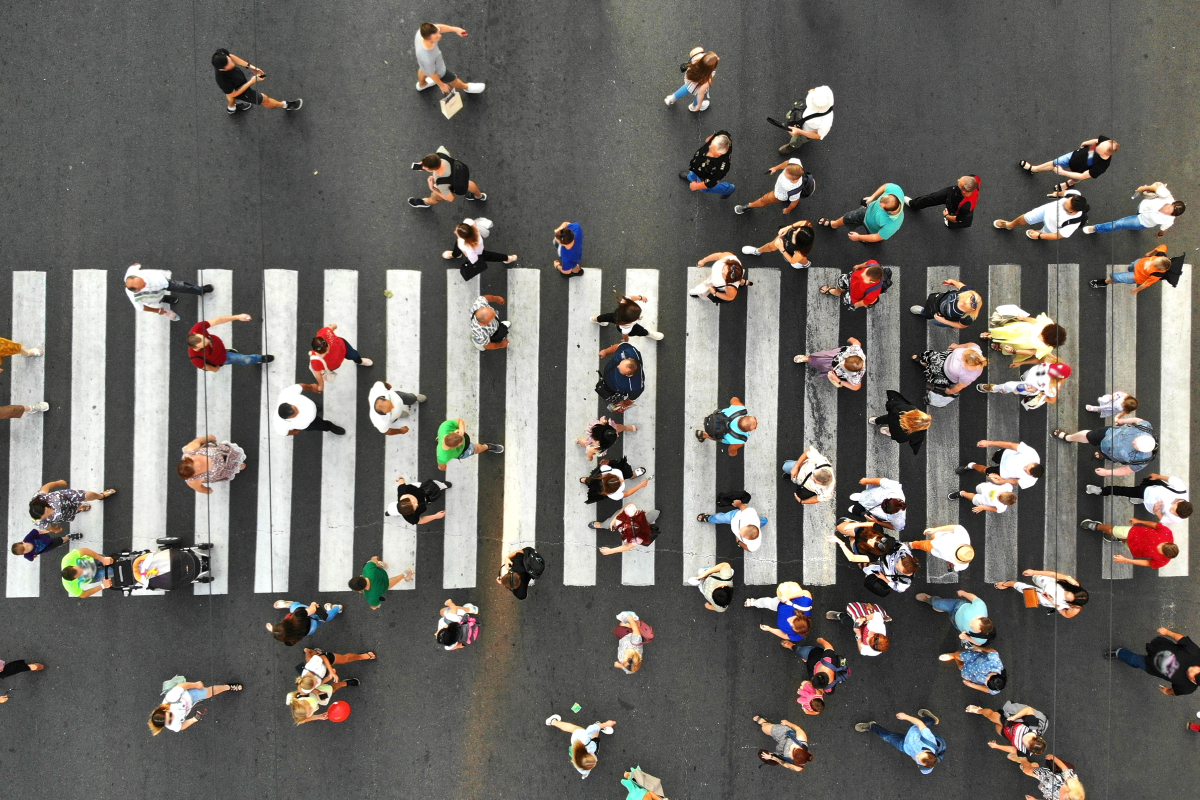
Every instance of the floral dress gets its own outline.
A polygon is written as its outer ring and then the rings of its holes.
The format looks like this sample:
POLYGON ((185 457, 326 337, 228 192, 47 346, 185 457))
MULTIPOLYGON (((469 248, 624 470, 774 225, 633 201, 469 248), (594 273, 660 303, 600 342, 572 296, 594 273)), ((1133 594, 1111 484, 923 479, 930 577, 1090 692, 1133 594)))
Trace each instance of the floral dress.
MULTIPOLYGON (((1004 672, 1004 668, 998 653, 994 652, 988 652, 972 649, 964 649, 961 653, 963 664, 961 671, 961 677, 969 682, 986 687, 989 675, 1004 672)), ((999 690, 988 690, 991 695, 999 694, 999 690)))
POLYGON ((200 481, 206 484, 229 481, 236 477, 246 459, 246 453, 237 445, 227 441, 217 443, 208 443, 194 450, 183 449, 184 456, 199 455, 207 457, 209 462, 209 466, 206 472, 195 475, 188 480, 200 481))
POLYGON ((85 491, 73 489, 58 489, 48 493, 37 493, 33 499, 38 500, 53 509, 53 513, 50 517, 37 520, 35 527, 41 530, 47 530, 52 527, 73 521, 79 512, 80 506, 85 501, 85 491))
POLYGON ((0 337, 0 359, 20 354, 23 350, 22 344, 0 337))

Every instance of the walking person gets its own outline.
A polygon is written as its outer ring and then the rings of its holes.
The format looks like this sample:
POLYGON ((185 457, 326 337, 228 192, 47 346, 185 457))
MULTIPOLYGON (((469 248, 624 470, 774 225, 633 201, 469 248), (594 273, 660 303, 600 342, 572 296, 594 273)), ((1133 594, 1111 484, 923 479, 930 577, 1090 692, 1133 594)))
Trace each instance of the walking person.
POLYGON ((696 520, 702 523, 710 523, 714 525, 728 524, 740 548, 749 552, 755 552, 761 545, 760 530, 768 524, 767 518, 759 516, 758 512, 744 501, 735 499, 732 504, 734 508, 730 511, 710 514, 699 514, 696 520))
POLYGON ((642 366, 642 355, 635 346, 627 342, 619 342, 601 350, 598 354, 600 358, 612 357, 601 370, 601 379, 596 386, 596 390, 600 397, 607 402, 607 410, 613 413, 623 413, 632 407, 645 390, 645 373, 642 366))
POLYGON ((472 344, 480 351, 504 349, 509 346, 510 321, 500 321, 496 308, 491 304, 504 305, 506 299, 497 295, 481 295, 475 299, 469 310, 469 321, 472 344))
POLYGON ((650 331, 640 323, 643 309, 639 303, 650 302, 646 296, 638 295, 629 297, 622 295, 617 298, 617 306, 614 311, 601 314, 590 320, 604 328, 613 323, 617 326, 623 341, 628 341, 631 336, 647 336, 655 340, 660 340, 664 338, 664 334, 658 331, 650 331))
POLYGON ((747 271, 736 256, 729 252, 715 252, 697 261, 697 268, 703 268, 709 261, 713 262, 710 276, 688 292, 691 297, 705 297, 715 304, 732 302, 737 296, 740 288, 754 285, 747 279, 747 271))
POLYGON ((1165 278, 1174 286, 1169 276, 1173 268, 1173 261, 1167 256, 1168 250, 1167 245, 1159 245, 1132 263, 1123 271, 1115 271, 1103 279, 1090 279, 1089 284, 1092 288, 1105 289, 1112 284, 1135 285, 1130 294, 1136 295, 1165 278))
POLYGON ((929 293, 924 306, 915 305, 910 307, 910 313, 931 321, 935 326, 964 329, 977 319, 979 312, 983 305, 983 298, 974 288, 954 279, 943 280, 942 285, 950 288, 944 291, 929 293))
POLYGON ((369 367, 374 365, 371 359, 360 356, 352 344, 342 337, 336 334, 337 323, 327 324, 318 331, 311 342, 311 349, 308 355, 310 371, 316 379, 316 393, 322 393, 326 382, 336 379, 337 371, 347 358, 359 366, 369 367))
POLYGON ((735 205, 734 212, 740 215, 744 214, 747 210, 760 208, 777 203, 786 204, 782 211, 784 215, 790 214, 796 207, 801 199, 809 198, 815 191, 817 181, 806 172, 799 158, 792 158, 768 169, 767 174, 780 173, 774 188, 759 198, 745 205, 735 205))
POLYGON ((1109 541, 1122 541, 1128 546, 1132 559, 1119 553, 1113 555, 1113 563, 1125 563, 1159 570, 1180 554, 1180 547, 1175 543, 1172 530, 1161 522, 1150 523, 1132 517, 1126 526, 1113 526, 1089 519, 1081 520, 1080 528, 1099 532, 1109 541))
POLYGON ((1101 477, 1128 475, 1142 470, 1157 455, 1158 445, 1152 423, 1140 421, 1136 423, 1081 431, 1071 434, 1059 429, 1053 429, 1052 436, 1064 441, 1078 443, 1087 443, 1097 448, 1096 458, 1109 460, 1122 465, 1114 469, 1096 468, 1095 473, 1101 477))
MULTIPOLYGON (((43 356, 45 351, 41 348, 32 348, 26 349, 21 344, 2 337, 0 337, 0 362, 4 358, 18 355, 29 358, 43 356)), ((0 372, 5 371, 0 367, 0 372)))
POLYGON ((1098 397, 1096 405, 1089 404, 1084 407, 1090 412, 1099 414, 1103 418, 1111 418, 1112 425, 1129 424, 1143 421, 1133 415, 1139 406, 1138 399, 1121 390, 1117 390, 1109 394, 1098 397))
POLYGON ((283 109, 287 111, 297 111, 302 108, 303 99, 284 101, 276 100, 262 93, 255 87, 266 78, 264 71, 231 53, 225 48, 220 48, 211 56, 211 63, 214 68, 216 83, 225 96, 227 103, 226 112, 231 115, 241 111, 246 111, 256 105, 272 109, 283 109), (253 74, 248 76, 243 68, 247 69, 253 74))
POLYGON ((406 426, 395 426, 400 420, 411 415, 408 409, 426 401, 428 397, 419 393, 410 393, 396 389, 389 383, 376 380, 368 394, 368 411, 371 422, 378 431, 386 436, 407 434, 410 429, 406 426))
POLYGON ((1022 574, 1031 579, 1029 583, 1017 581, 1001 581, 994 584, 997 589, 1003 590, 1011 588, 1025 595, 1027 607, 1031 607, 1031 601, 1040 607, 1052 609, 1065 618, 1071 618, 1079 614, 1089 599, 1088 593, 1075 578, 1065 574, 1052 571, 1026 569, 1022 574))
POLYGON ((443 202, 453 202, 456 196, 463 196, 470 201, 485 201, 488 197, 470 177, 469 167, 463 162, 453 158, 445 148, 439 148, 438 152, 431 153, 423 157, 421 161, 413 163, 412 169, 429 173, 426 181, 431 194, 426 198, 409 197, 407 203, 414 208, 428 208, 443 202))
POLYGON ((644 643, 649 640, 646 636, 652 637, 649 626, 642 622, 636 613, 629 611, 618 613, 616 618, 621 624, 614 630, 614 634, 618 636, 617 660, 613 663, 614 668, 620 669, 626 674, 633 674, 641 669, 644 653, 644 643))
POLYGON ((942 351, 928 350, 911 356, 913 364, 923 369, 927 390, 927 403, 936 407, 947 405, 960 393, 980 377, 988 361, 979 345, 973 342, 950 344, 947 350, 942 351))
POLYGON ((890 641, 887 635, 886 625, 891 619, 879 605, 870 603, 852 602, 847 605, 844 612, 832 610, 826 612, 826 619, 840 622, 853 630, 860 655, 868 657, 881 655, 889 649, 890 641))
POLYGON ((797 725, 784 719, 777 723, 772 723, 756 714, 753 719, 763 733, 771 737, 775 742, 775 748, 771 751, 760 749, 757 756, 765 763, 778 765, 795 772, 802 772, 805 765, 813 760, 805 731, 797 725))
POLYGON ((81 547, 68 552, 60 561, 62 585, 69 595, 76 598, 85 599, 112 585, 112 570, 113 558, 104 556, 90 549, 81 547))
POLYGON ((952 500, 965 499, 972 503, 972 513, 1002 513, 1010 506, 1015 505, 1017 498, 1016 493, 1008 490, 1008 486, 995 483, 989 479, 978 484, 974 492, 963 490, 956 490, 949 493, 948 498, 952 500))
POLYGON ((944 598, 932 596, 926 593, 918 593, 914 598, 919 602, 929 603, 937 612, 949 614, 952 625, 958 632, 960 641, 978 645, 983 645, 992 640, 996 634, 994 623, 988 615, 988 609, 985 601, 973 594, 962 590, 957 590, 957 598, 944 598))
POLYGON ((797 691, 797 701, 806 715, 818 715, 822 713, 824 709, 823 691, 815 688, 810 680, 802 681, 797 691))
POLYGON ((1139 204, 1138 213, 1114 221, 1082 228, 1085 234, 1112 232, 1119 230, 1146 230, 1159 227, 1155 237, 1162 238, 1167 230, 1174 225, 1176 218, 1184 214, 1186 210, 1184 202, 1175 199, 1164 182, 1156 182, 1151 184, 1138 186, 1135 192, 1135 198, 1140 194, 1143 198, 1139 204))
POLYGON ((1082 142, 1079 148, 1052 160, 1035 165, 1023 160, 1017 165, 1028 174, 1051 171, 1066 180, 1054 186, 1056 191, 1062 191, 1090 178, 1097 178, 1105 172, 1110 165, 1112 156, 1120 147, 1119 143, 1105 136, 1099 136, 1082 142))
POLYGON ((795 499, 801 504, 812 505, 833 500, 836 492, 836 481, 833 466, 815 447, 808 447, 797 459, 785 461, 782 466, 782 470, 798 488, 794 492, 795 499))
POLYGON ((100 492, 67 488, 69 484, 64 480, 56 480, 43 485, 29 502, 28 509, 37 529, 52 533, 61 533, 63 524, 72 522, 79 513, 91 510, 91 501, 102 501, 115 494, 117 489, 106 489, 100 492))
POLYGON ((387 571, 388 565, 378 556, 372 556, 364 566, 360 575, 350 579, 348 583, 350 590, 364 595, 369 607, 373 610, 377 610, 386 599, 386 592, 402 582, 415 580, 415 571, 411 568, 407 569, 402 573, 392 578, 387 571))
POLYGON ((958 179, 954 185, 913 199, 905 195, 904 202, 907 207, 915 211, 938 206, 945 206, 942 213, 944 223, 948 228, 961 229, 970 227, 973 220, 973 214, 977 204, 981 178, 977 175, 964 175, 958 179))
POLYGON ((909 444, 914 455, 918 453, 932 422, 932 417, 914 405, 896 391, 888 390, 886 394, 885 415, 868 417, 867 422, 875 427, 879 434, 890 437, 893 441, 909 444))
POLYGON ((532 547, 526 547, 510 553, 504 557, 496 579, 497 584, 510 590, 518 600, 526 599, 529 589, 544 572, 546 564, 542 556, 532 547))
POLYGON ((896 749, 907 755, 915 761, 923 774, 930 774, 938 762, 944 758, 947 748, 945 740, 930 729, 929 725, 937 725, 939 718, 927 709, 920 709, 916 717, 903 713, 896 713, 896 719, 910 723, 910 727, 905 734, 894 733, 873 721, 857 723, 854 727, 857 732, 873 732, 896 749))
POLYGON ((780 642, 784 647, 792 650, 804 665, 806 675, 814 688, 822 693, 822 697, 826 697, 834 692, 836 686, 849 679, 851 671, 847 665, 847 659, 836 652, 832 644, 822 637, 816 637, 817 645, 798 645, 789 641, 780 642))
POLYGON ((996 734, 1007 740, 1008 744, 1002 745, 990 740, 987 746, 1007 753, 1009 760, 1017 761, 1019 757, 1037 756, 1046 752, 1047 744, 1043 736, 1049 724, 1046 716, 1032 707, 1006 702, 1000 711, 983 708, 974 704, 966 706, 965 713, 982 716, 993 724, 996 734))
POLYGON ((199 322, 191 328, 187 337, 188 355, 192 364, 198 369, 210 372, 218 372, 225 364, 240 365, 255 365, 273 362, 274 355, 243 354, 239 352, 228 350, 221 339, 210 331, 211 328, 235 321, 252 321, 251 314, 236 314, 227 316, 220 316, 199 322))
POLYGON ((688 583, 698 588, 705 599, 705 609, 719 613, 725 612, 731 604, 734 592, 733 578, 735 573, 731 565, 727 562, 722 562, 711 567, 701 568, 696 576, 687 579, 688 583))
POLYGON ((324 603, 325 618, 319 617, 319 606, 315 601, 307 605, 294 601, 278 600, 273 603, 273 608, 289 610, 283 620, 277 623, 266 623, 266 629, 279 641, 290 647, 306 637, 315 633, 318 628, 336 618, 343 610, 341 604, 324 603))
POLYGON ((471 94, 483 92, 487 86, 483 83, 466 83, 447 68, 439 46, 444 33, 454 33, 461 37, 467 37, 467 31, 460 27, 424 22, 419 27, 414 39, 414 51, 418 64, 416 90, 422 91, 436 85, 444 96, 454 88, 471 94))
POLYGON ((1015 488, 1026 489, 1032 488, 1045 473, 1045 469, 1036 450, 1025 443, 983 439, 977 442, 977 447, 984 449, 996 448, 991 457, 992 467, 972 461, 956 469, 957 474, 962 475, 972 472, 987 476, 989 480, 1006 484, 1015 488))
POLYGON ((399 516, 414 527, 444 518, 446 514, 445 510, 429 515, 424 514, 428 505, 440 499, 443 492, 452 488, 452 483, 429 479, 417 485, 409 484, 403 476, 398 476, 396 480, 397 486, 397 501, 386 508, 385 516, 399 516))
POLYGON ((627 432, 637 432, 637 425, 625 425, 602 415, 588 425, 583 435, 575 440, 576 444, 585 448, 585 459, 590 462, 597 457, 603 457, 611 447, 615 445, 620 434, 627 432))
POLYGON ((860 208, 848 212, 839 218, 829 220, 822 218, 818 220, 817 225, 835 230, 845 225, 854 228, 862 227, 868 232, 864 234, 852 230, 847 234, 852 241, 869 242, 877 242, 889 239, 900 229, 904 220, 904 190, 896 183, 885 183, 869 196, 863 198, 860 208))
POLYGON ((660 515, 659 510, 642 510, 632 503, 627 503, 604 523, 596 522, 588 523, 588 527, 595 530, 610 530, 619 534, 621 545, 617 547, 600 546, 598 549, 601 555, 607 556, 622 553, 640 546, 648 548, 657 538, 659 531, 656 522, 660 515))
POLYGON ((994 310, 989 320, 989 330, 980 334, 981 338, 991 340, 991 349, 1017 357, 1011 362, 1014 368, 1027 363, 1040 363, 1052 356, 1054 349, 1065 344, 1067 340, 1067 331, 1044 312, 1032 318, 1022 309, 1014 305, 1001 305, 994 310))
POLYGON ((851 515, 864 516, 869 520, 890 530, 900 532, 904 530, 906 522, 906 499, 902 484, 898 481, 886 478, 876 477, 872 478, 864 477, 858 481, 864 489, 849 496, 853 502, 848 510, 851 515))
POLYGON ((758 247, 747 245, 742 247, 742 253, 748 255, 760 255, 771 252, 779 252, 793 269, 800 269, 809 267, 813 264, 808 257, 815 240, 815 229, 811 220, 801 220, 779 229, 774 239, 767 243, 758 247))
POLYGON ((842 305, 850 309, 870 308, 878 303, 882 295, 891 285, 890 268, 881 267, 876 260, 870 260, 854 266, 851 272, 840 275, 835 286, 820 286, 819 293, 841 298, 842 305))
POLYGON ((726 200, 736 189, 735 185, 724 180, 729 170, 732 148, 731 136, 728 131, 720 130, 707 137, 704 143, 696 152, 690 160, 688 170, 679 173, 680 179, 688 182, 690 191, 717 194, 726 200))
MULTIPOLYGON (((1061 384, 1073 373, 1070 365, 1056 361, 1048 361, 1035 364, 1022 375, 1019 380, 997 384, 985 383, 976 385, 976 390, 982 393, 1015 394, 1019 396, 1022 407, 1026 410, 1033 410, 1047 404, 1056 404, 1061 384)), ((1047 356, 1047 359, 1056 359, 1056 356, 1047 356)))
MULTIPOLYGON (((6 661, 0 659, 0 679, 9 678, 18 674, 29 672, 40 672, 45 670, 45 665, 39 662, 29 663, 22 659, 6 661)), ((10 698, 7 690, 2 694, 0 694, 0 704, 9 702, 10 698)))
POLYGON ((135 309, 168 317, 172 321, 178 321, 181 317, 172 309, 179 299, 176 294, 191 294, 200 295, 214 292, 214 287, 209 283, 202 287, 182 281, 170 279, 165 271, 143 268, 140 263, 135 263, 127 269, 124 279, 125 293, 135 309))
POLYGON ((294 384, 282 390, 278 398, 278 403, 273 421, 276 433, 283 435, 290 436, 306 431, 323 432, 330 432, 336 435, 345 435, 345 429, 322 417, 314 401, 303 395, 304 390, 315 390, 315 384, 294 384))
POLYGON ((293 719, 297 725, 313 721, 328 719, 328 712, 317 713, 319 708, 328 705, 334 693, 342 688, 362 685, 358 678, 341 679, 335 667, 363 660, 376 660, 375 652, 356 654, 336 654, 305 648, 305 662, 297 666, 298 676, 295 682, 296 690, 287 694, 286 703, 292 710, 293 719))
POLYGON ((620 502, 630 497, 650 483, 648 477, 634 487, 626 489, 626 480, 644 475, 646 470, 640 467, 636 469, 629 465, 627 460, 623 455, 622 458, 614 461, 603 459, 590 476, 580 478, 580 483, 587 487, 586 504, 594 504, 605 498, 620 502))
POLYGON ((799 149, 809 141, 822 140, 829 134, 833 123, 834 96, 830 87, 823 85, 808 90, 802 107, 798 102, 788 111, 785 120, 788 125, 787 131, 791 137, 789 142, 779 147, 779 154, 787 156, 799 149))
POLYGON ((872 563, 898 552, 902 549, 902 544, 885 530, 877 521, 858 521, 844 517, 839 520, 831 540, 835 540, 845 545, 844 551, 852 562, 861 563, 861 557, 872 563))
POLYGON ((944 561, 948 566, 956 571, 963 571, 971 564, 976 552, 971 544, 970 536, 964 526, 952 524, 924 530, 925 539, 908 543, 915 550, 923 550, 944 561))
MULTIPOLYGON (((1017 761, 1023 773, 1038 780, 1044 800, 1085 800, 1086 793, 1073 765, 1048 753, 1046 759, 1047 766, 1040 766, 1023 758, 1018 758, 1017 761)), ((1026 795, 1027 800, 1037 800, 1030 795, 1026 795)))
POLYGON ((1088 202, 1078 190, 1071 189, 1052 192, 1049 197, 1061 198, 1037 207, 1019 216, 1013 220, 996 219, 993 224, 996 229, 1011 230, 1017 227, 1043 225, 1040 231, 1031 229, 1026 231, 1026 237, 1036 240, 1056 240, 1069 238, 1081 225, 1086 219, 1086 213, 1090 208, 1088 202))
POLYGON ((691 96, 695 99, 688 107, 689 111, 695 112, 707 110, 711 104, 708 96, 720 58, 714 51, 705 51, 703 47, 697 46, 690 51, 687 61, 680 65, 680 69, 684 74, 684 84, 677 90, 663 99, 666 106, 673 106, 678 100, 691 96))
POLYGON ((864 588, 879 596, 885 596, 893 591, 902 593, 909 588, 920 567, 920 562, 913 552, 909 543, 899 543, 896 549, 888 554, 874 556, 852 550, 846 539, 836 534, 828 536, 827 540, 837 546, 850 563, 860 567, 864 574, 864 588))
POLYGON ((813 594, 792 580, 778 585, 775 596, 755 598, 747 598, 744 602, 744 607, 762 609, 776 612, 776 623, 775 627, 764 624, 758 626, 760 630, 769 633, 785 642, 800 643, 811 629, 811 615, 813 607, 813 594))
POLYGON ((751 433, 758 428, 758 419, 748 414, 748 410, 742 401, 736 396, 731 398, 728 406, 705 417, 702 429, 696 429, 693 434, 700 443, 711 440, 727 447, 728 456, 735 457, 748 441, 751 433))
POLYGON ((484 240, 490 235, 493 224, 491 220, 480 217, 474 219, 468 218, 456 225, 454 233, 456 245, 454 249, 443 251, 442 257, 447 260, 461 259, 459 266, 460 274, 464 281, 468 281, 485 271, 488 263, 514 264, 519 257, 515 254, 508 255, 485 249, 484 240))
POLYGON ((558 257, 553 262, 560 275, 567 277, 573 277, 583 274, 583 269, 580 264, 582 258, 583 242, 583 233, 582 226, 576 222, 563 221, 554 231, 554 243, 558 257))
POLYGON ((206 687, 202 681, 187 682, 182 676, 177 676, 163 684, 162 703, 151 712, 148 723, 151 733, 156 736, 165 729, 175 732, 180 732, 192 726, 206 715, 208 709, 198 709, 194 716, 189 717, 197 704, 205 700, 228 691, 241 692, 244 687, 239 683, 230 683, 206 687))
POLYGON ((23 556, 26 560, 31 562, 44 553, 64 545, 69 541, 81 539, 83 534, 68 534, 60 536, 52 536, 35 528, 28 533, 22 541, 14 543, 11 547, 11 554, 23 556))
POLYGON ((1169 686, 1159 685, 1158 689, 1163 695, 1178 696, 1191 694, 1197 690, 1197 683, 1200 678, 1200 647, 1187 636, 1163 627, 1159 627, 1155 638, 1146 645, 1146 654, 1142 655, 1125 648, 1107 651, 1104 656, 1109 659, 1117 659, 1134 668, 1143 670, 1153 676, 1168 682, 1169 686))
POLYGON ((200 494, 212 494, 211 484, 232 481, 246 466, 246 454, 240 446, 228 441, 218 441, 217 436, 209 435, 194 439, 182 448, 183 456, 176 466, 176 473, 194 491, 200 494))
POLYGON ((824 374, 835 387, 857 391, 861 389, 865 371, 865 354, 860 340, 849 336, 846 345, 835 349, 819 351, 808 354, 801 354, 794 357, 794 363, 806 363, 810 369, 820 374, 824 374))
POLYGON ((452 599, 447 599, 439 613, 439 619, 435 639, 448 651, 458 650, 475 642, 479 634, 480 624, 476 618, 479 613, 479 608, 471 603, 459 607, 452 599))
POLYGON ((958 668, 964 685, 976 690, 993 695, 999 694, 1006 686, 1007 674, 998 652, 992 648, 973 644, 965 640, 961 644, 961 649, 955 652, 939 655, 939 660, 945 662, 954 662, 958 668))
POLYGON ((457 460, 464 460, 484 452, 503 454, 504 446, 492 443, 472 444, 465 421, 461 419, 445 420, 439 427, 437 434, 437 443, 436 457, 439 470, 446 471, 450 462, 457 460))
POLYGON ((1182 479, 1151 472, 1138 486, 1132 487, 1113 485, 1103 486, 1088 484, 1085 488, 1087 494, 1106 496, 1123 496, 1129 498, 1134 505, 1139 503, 1156 516, 1159 521, 1168 526, 1175 523, 1180 523, 1191 516, 1193 511, 1188 488, 1182 479))
POLYGON ((617 723, 615 720, 594 723, 586 728, 562 721, 561 715, 555 714, 546 719, 545 724, 570 734, 569 755, 572 764, 582 777, 586 778, 598 763, 597 753, 598 747, 597 736, 601 733, 612 734, 617 723))

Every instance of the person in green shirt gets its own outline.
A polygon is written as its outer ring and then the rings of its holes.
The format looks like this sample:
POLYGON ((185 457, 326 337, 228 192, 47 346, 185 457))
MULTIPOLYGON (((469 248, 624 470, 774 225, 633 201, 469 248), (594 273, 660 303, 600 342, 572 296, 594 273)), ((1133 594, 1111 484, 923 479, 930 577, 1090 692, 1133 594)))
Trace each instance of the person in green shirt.
POLYGON ((871 195, 863 198, 862 206, 834 220, 820 219, 817 224, 834 230, 848 224, 851 227, 864 227, 869 232, 865 235, 852 230, 848 235, 852 241, 877 242, 890 238, 902 225, 904 217, 903 190, 897 184, 887 183, 882 185, 871 195))
POLYGON ((99 554, 87 548, 79 548, 69 552, 61 560, 62 571, 61 576, 63 587, 72 597, 87 598, 106 588, 110 588, 112 584, 111 578, 105 576, 110 572, 101 569, 101 565, 108 566, 113 563, 113 559, 99 554), (87 589, 83 589, 90 584, 96 584, 87 589))
POLYGON ((400 582, 414 579, 415 571, 410 568, 402 574, 390 579, 387 570, 388 565, 377 556, 373 556, 365 565, 360 576, 352 578, 349 582, 349 588, 354 591, 363 594, 371 609, 378 609, 385 598, 385 593, 400 582))
POLYGON ((499 454, 504 452, 504 446, 497 444, 473 444, 466 430, 466 422, 461 419, 445 420, 439 427, 436 454, 439 469, 445 472, 450 461, 461 459, 465 459, 483 452, 488 451, 499 454))

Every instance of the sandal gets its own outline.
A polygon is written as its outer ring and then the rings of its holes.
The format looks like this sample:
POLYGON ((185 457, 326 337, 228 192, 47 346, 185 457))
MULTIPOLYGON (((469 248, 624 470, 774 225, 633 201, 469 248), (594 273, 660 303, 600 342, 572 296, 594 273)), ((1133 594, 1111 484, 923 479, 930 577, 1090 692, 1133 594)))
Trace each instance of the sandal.
POLYGON ((581 477, 579 480, 580 483, 586 485, 588 484, 589 478, 585 477, 581 477))
POLYGON ((703 443, 708 439, 702 430, 697 429, 694 432, 695 437, 698 441, 703 443))
POLYGON ((817 225, 823 227, 831 228, 833 227, 831 222, 825 218, 821 217, 817 222, 817 225))
POLYGON ((627 425, 626 428, 626 432, 634 433, 639 431, 636 425, 627 425))
POLYGON ((1067 436, 1066 432, 1057 428, 1052 431, 1051 435, 1061 440, 1066 440, 1067 436))
POLYGON ((1029 162, 1021 159, 1018 163, 1019 168, 1028 174, 1034 174, 1032 169, 1033 165, 1029 162))
POLYGON ((996 343, 993 343, 989 345, 991 349, 998 352, 1002 352, 1002 346, 996 343))
POLYGON ((832 287, 826 285, 819 288, 819 293, 822 294, 828 295, 832 294, 832 287))
POLYGON ((232 683, 226 685, 229 687, 229 691, 235 692, 239 692, 243 690, 243 685, 239 683, 232 683))
POLYGON ((752 599, 748 598, 744 600, 744 607, 748 607, 746 608, 752 607, 752 599))
POLYGON ((753 721, 758 724, 762 725, 765 721, 761 716, 757 715, 751 717, 753 721))
POLYGON ((364 660, 375 660, 377 657, 375 651, 369 651, 363 655, 365 655, 368 657, 364 660))
POLYGON ((102 500, 115 494, 118 490, 110 488, 111 489, 105 489, 101 494, 100 500, 102 500))
POLYGON ((998 219, 993 221, 993 226, 998 229, 1002 229, 1007 230, 1009 229, 1006 221, 1004 220, 998 219))
POLYGON ((445 259, 450 260, 454 258, 453 251, 446 250, 442 252, 442 257, 445 259))
POLYGON ((807 363, 809 357, 805 355, 798 355, 793 358, 794 363, 807 363))
POLYGON ((1068 191, 1073 185, 1069 180, 1062 183, 1058 183, 1053 186, 1053 191, 1057 193, 1064 192, 1068 191))
POLYGON ((711 515, 705 514, 699 514, 696 518, 697 522, 705 523, 709 521, 711 515))

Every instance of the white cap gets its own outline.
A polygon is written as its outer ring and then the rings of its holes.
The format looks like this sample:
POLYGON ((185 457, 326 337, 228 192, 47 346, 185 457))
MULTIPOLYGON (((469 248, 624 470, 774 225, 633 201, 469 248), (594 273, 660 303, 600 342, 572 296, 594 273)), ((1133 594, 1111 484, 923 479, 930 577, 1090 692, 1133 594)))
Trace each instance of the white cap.
POLYGON ((790 165, 795 164, 793 165, 798 165, 802 166, 802 161, 798 158, 793 158, 795 157, 789 159, 787 163, 790 165))
POLYGON ((806 98, 806 107, 807 111, 823 112, 827 111, 834 103, 834 99, 832 91, 828 86, 819 86, 810 90, 806 98))

